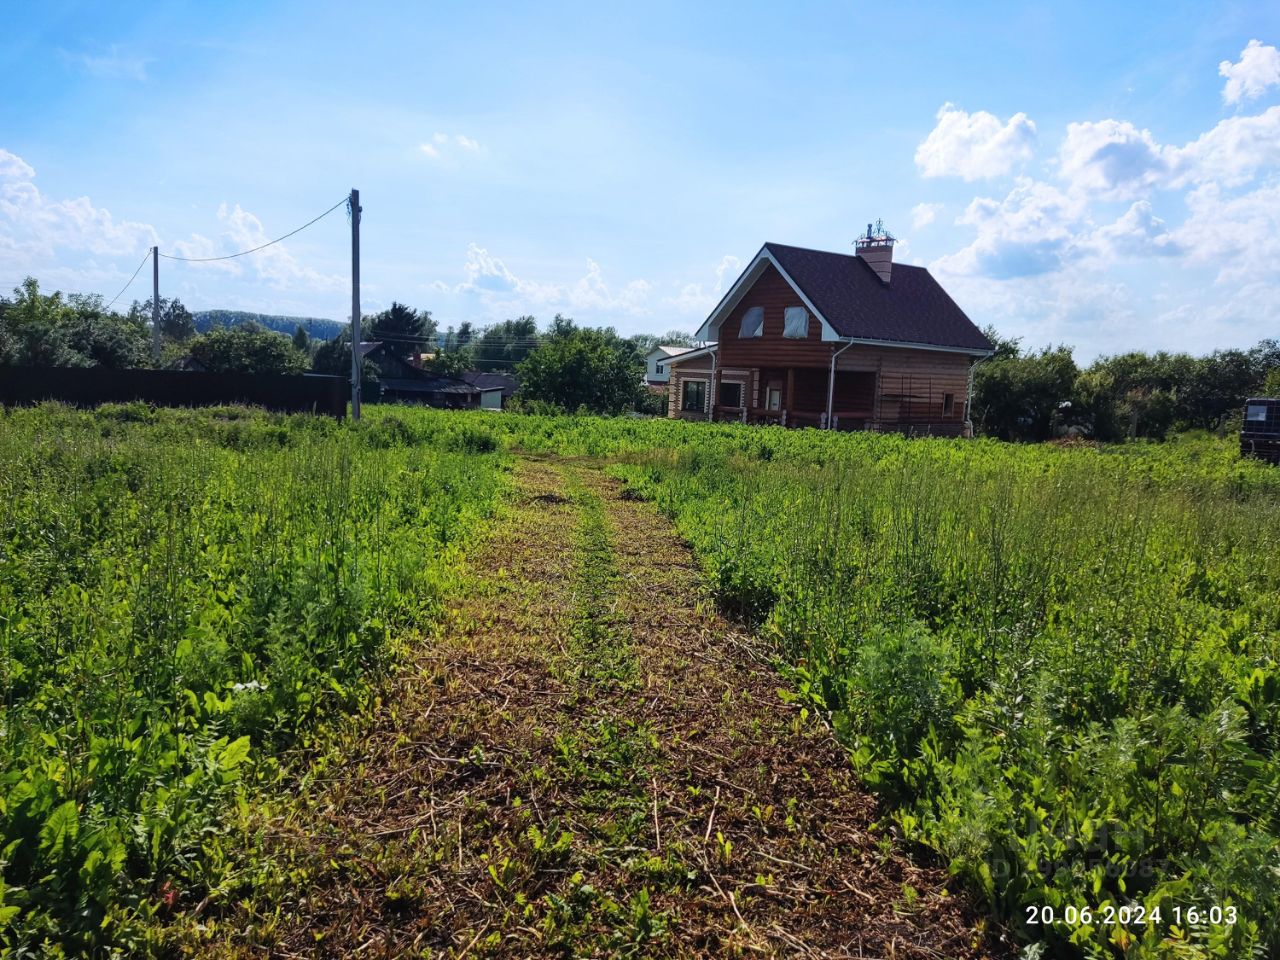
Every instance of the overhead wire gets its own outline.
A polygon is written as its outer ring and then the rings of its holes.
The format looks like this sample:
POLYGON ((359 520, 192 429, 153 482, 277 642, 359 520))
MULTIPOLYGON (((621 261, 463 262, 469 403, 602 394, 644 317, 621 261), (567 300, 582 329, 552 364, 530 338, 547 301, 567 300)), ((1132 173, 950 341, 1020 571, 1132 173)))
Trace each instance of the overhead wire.
POLYGON ((149 249, 129 280, 117 294, 106 306, 103 310, 109 310, 114 304, 127 290, 136 278, 138 274, 152 254, 149 249))
POLYGON ((221 256, 196 258, 175 256, 163 253, 158 254, 163 258, 183 262, 211 262, 232 259, 256 252, 287 239, 312 225, 348 202, 349 197, 345 196, 340 201, 316 217, 299 227, 277 238, 255 247, 235 253, 221 256))

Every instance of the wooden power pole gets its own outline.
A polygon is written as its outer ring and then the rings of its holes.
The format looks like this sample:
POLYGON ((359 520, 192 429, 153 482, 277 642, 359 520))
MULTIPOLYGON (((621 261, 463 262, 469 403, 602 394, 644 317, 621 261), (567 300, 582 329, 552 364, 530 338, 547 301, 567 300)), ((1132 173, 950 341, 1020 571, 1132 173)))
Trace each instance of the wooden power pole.
POLYGON ((351 226, 352 274, 352 294, 351 317, 352 361, 351 386, 352 391, 351 408, 353 420, 360 420, 362 358, 360 354, 361 331, 360 280, 360 236, 359 231, 361 210, 358 189, 351 189, 349 201, 349 209, 351 226))
POLYGON ((152 315, 153 326, 152 337, 152 349, 154 366, 158 369, 161 362, 161 340, 160 317, 159 282, 158 261, 158 246, 153 246, 151 252, 153 263, 153 282, 152 315))

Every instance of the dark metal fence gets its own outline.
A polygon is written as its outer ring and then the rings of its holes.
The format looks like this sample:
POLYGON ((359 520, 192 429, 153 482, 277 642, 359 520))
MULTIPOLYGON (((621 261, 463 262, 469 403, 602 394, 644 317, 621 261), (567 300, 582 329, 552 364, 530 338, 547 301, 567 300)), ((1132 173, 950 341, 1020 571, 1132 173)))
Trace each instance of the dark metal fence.
POLYGON ((104 403, 142 401, 156 406, 191 407, 245 404, 281 411, 322 414, 341 418, 346 415, 350 383, 343 377, 316 375, 282 375, 142 370, 113 370, 98 368, 45 368, 0 366, 0 403, 7 405, 32 404, 47 400, 60 401, 77 406, 94 406, 104 403))

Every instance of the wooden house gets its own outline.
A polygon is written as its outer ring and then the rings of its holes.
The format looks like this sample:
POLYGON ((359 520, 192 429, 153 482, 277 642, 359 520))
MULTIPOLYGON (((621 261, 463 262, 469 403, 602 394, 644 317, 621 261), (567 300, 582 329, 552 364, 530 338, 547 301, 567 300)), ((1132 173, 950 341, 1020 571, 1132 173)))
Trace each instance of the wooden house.
POLYGON ((690 351, 690 347, 678 345, 657 345, 646 356, 646 365, 645 386, 660 391, 666 388, 670 377, 670 362, 673 358, 690 351))
POLYGON ((925 268, 892 263, 894 237, 870 224, 852 256, 766 242, 701 327, 696 337, 711 344, 667 360, 671 373, 668 413, 670 417, 946 435, 971 434, 968 416, 973 363, 991 354, 993 346, 925 268))

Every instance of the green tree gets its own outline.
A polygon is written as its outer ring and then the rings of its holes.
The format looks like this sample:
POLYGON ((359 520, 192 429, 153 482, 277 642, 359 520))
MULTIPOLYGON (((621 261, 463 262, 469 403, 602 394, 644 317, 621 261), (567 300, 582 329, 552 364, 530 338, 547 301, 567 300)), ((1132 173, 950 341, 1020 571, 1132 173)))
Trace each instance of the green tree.
MULTIPOLYGON (((331 340, 322 342, 316 349, 311 360, 311 368, 313 372, 329 375, 350 378, 351 366, 350 327, 331 340)), ((376 364, 366 356, 362 362, 362 381, 367 384, 379 383, 380 373, 376 364)))
POLYGON ((525 359, 539 342, 539 331, 534 317, 526 315, 512 320, 507 320, 484 329, 474 343, 474 358, 480 369, 495 370, 507 369, 525 359))
POLYGON ((209 371, 269 374, 290 374, 306 372, 309 360, 295 349, 289 337, 266 329, 254 323, 246 323, 233 328, 216 328, 194 339, 190 347, 190 356, 209 371))
POLYGON ((992 343, 994 351, 988 362, 1018 358, 1021 354, 1021 338, 1009 338, 1002 336, 994 326, 989 324, 981 330, 985 337, 992 343))
POLYGON ((366 319, 367 339, 382 342, 385 353, 407 359, 421 352, 435 352, 436 325, 428 310, 419 311, 394 301, 390 308, 366 319))
MULTIPOLYGON (((192 315, 178 298, 171 299, 162 297, 159 301, 160 307, 160 328, 163 337, 175 343, 186 343, 196 336, 198 332, 192 315)), ((131 313, 145 317, 149 324, 152 316, 152 298, 139 303, 135 302, 135 308, 131 313)))
POLYGON ((66 344, 78 355, 87 359, 90 365, 113 369, 136 369, 151 365, 150 331, 147 324, 139 323, 136 318, 107 311, 102 296, 73 294, 66 299, 70 311, 64 320, 66 344))
POLYGON ((1076 380, 1079 373, 1068 346, 1047 347, 1037 353, 984 361, 975 370, 973 408, 975 425, 980 432, 1008 440, 1045 440, 1051 437, 1053 428, 1074 406, 1076 380))
POLYGON ((1264 396, 1275 397, 1280 397, 1280 365, 1271 369, 1265 378, 1262 392, 1264 396))
POLYGON ((305 328, 300 323, 296 328, 292 338, 293 346, 300 352, 309 356, 311 347, 310 338, 305 328))
POLYGON ((32 277, 28 277, 13 291, 14 297, 4 313, 6 340, 10 342, 11 362, 19 365, 61 367, 82 367, 91 365, 91 359, 73 348, 68 339, 68 335, 74 311, 65 301, 61 293, 56 291, 50 295, 41 294, 38 281, 32 277))
POLYGON ((627 339, 633 345, 640 356, 644 357, 656 347, 660 345, 691 347, 695 346, 695 341, 690 334, 677 330, 671 330, 662 335, 644 334, 636 334, 627 339))
POLYGON ((633 345, 622 339, 611 329, 577 328, 570 319, 557 315, 548 336, 517 367, 521 398, 571 411, 582 409, 599 414, 616 414, 634 406, 640 394, 643 363, 633 345))

